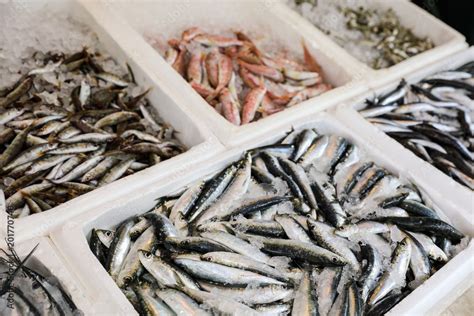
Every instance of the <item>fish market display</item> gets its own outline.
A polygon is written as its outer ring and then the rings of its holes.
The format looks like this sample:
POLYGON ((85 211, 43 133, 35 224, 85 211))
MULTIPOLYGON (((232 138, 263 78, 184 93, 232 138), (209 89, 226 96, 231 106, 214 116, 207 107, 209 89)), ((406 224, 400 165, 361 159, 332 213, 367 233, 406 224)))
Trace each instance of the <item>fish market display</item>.
POLYGON ((0 93, 0 184, 5 194, 7 211, 15 218, 45 211, 82 194, 148 167, 181 153, 185 149, 173 135, 173 130, 165 124, 156 120, 153 110, 146 99, 147 90, 140 89, 135 83, 132 72, 108 72, 102 65, 111 62, 110 58, 85 48, 72 54, 37 52, 30 57, 38 68, 30 69, 12 86, 3 88, 0 93))
POLYGON ((371 8, 369 1, 362 1, 334 0, 287 0, 288 5, 299 13, 305 18, 318 27, 353 56, 375 69, 387 68, 404 60, 434 47, 433 43, 430 39, 418 37, 412 30, 401 25, 399 18, 393 10, 388 10, 371 8))
POLYGON ((380 315, 385 313, 445 264, 469 239, 443 219, 444 215, 412 185, 401 180, 367 158, 364 152, 343 137, 320 134, 314 129, 290 132, 280 143, 254 149, 210 179, 195 183, 178 195, 159 198, 155 207, 146 213, 126 219, 114 228, 97 227, 91 231, 90 248, 119 287, 141 315, 212 315, 380 315))
POLYGON ((35 247, 26 257, 20 258, 14 251, 11 253, 1 249, 2 253, 0 257, 0 314, 5 315, 80 315, 81 312, 58 281, 51 275, 41 275, 33 266, 35 247))
POLYGON ((474 63, 470 62, 455 70, 445 71, 434 74, 413 85, 408 85, 403 80, 396 89, 371 101, 366 101, 366 107, 359 111, 364 117, 418 156, 432 164, 461 184, 473 190, 474 186, 474 123, 474 63))
MULTIPOLYGON (((197 26, 184 31, 180 39, 172 39, 168 41, 168 47, 163 53, 167 62, 186 79, 193 88, 197 92, 220 114, 235 125, 243 125, 273 114, 328 91, 332 87, 323 80, 322 69, 303 44, 304 56, 304 63, 298 62, 283 52, 269 54, 265 52, 245 34, 241 32, 234 32, 224 36, 206 33, 197 26)), ((160 50, 160 43, 152 37, 148 36, 150 42, 156 49, 160 50)))

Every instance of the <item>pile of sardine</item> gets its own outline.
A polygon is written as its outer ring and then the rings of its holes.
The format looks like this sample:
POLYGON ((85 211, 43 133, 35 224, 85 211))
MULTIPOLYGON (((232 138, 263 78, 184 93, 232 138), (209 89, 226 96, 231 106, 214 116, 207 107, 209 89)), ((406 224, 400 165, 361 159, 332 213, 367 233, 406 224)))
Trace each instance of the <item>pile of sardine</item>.
MULTIPOLYGON (((236 125, 246 124, 281 111, 308 99, 321 94, 331 89, 330 85, 323 82, 322 69, 304 45, 304 64, 289 58, 282 53, 277 56, 271 56, 262 51, 248 36, 241 32, 237 32, 231 36, 223 36, 206 33, 197 26, 184 31, 180 39, 172 39, 168 41, 169 46, 165 53, 165 60, 187 80, 193 88, 219 113, 232 123, 236 125)), ((154 39, 149 39, 150 43, 154 44, 154 39)))
POLYGON ((458 244, 464 235, 445 221, 411 184, 404 182, 366 158, 364 153, 346 139, 335 135, 322 135, 311 129, 289 133, 280 143, 255 149, 210 179, 193 184, 180 195, 159 198, 155 207, 147 213, 126 219, 113 230, 93 229, 90 239, 91 250, 141 315, 377 315, 385 313, 442 266, 452 256, 453 244, 458 244))
POLYGON ((14 217, 21 217, 47 210, 82 194, 160 162, 182 152, 183 148, 173 136, 173 130, 164 124, 157 122, 145 97, 148 91, 141 91, 134 82, 133 74, 116 74, 106 71, 100 64, 113 61, 85 49, 72 55, 36 53, 33 57, 38 67, 28 72, 14 86, 0 90, 0 184, 5 194, 7 210, 14 217))
MULTIPOLYGON (((80 315, 80 311, 59 282, 48 276, 43 275, 38 271, 39 269, 32 268, 34 259, 32 256, 36 247, 22 260, 14 251, 6 251, 1 248, 2 254, 0 261, 0 311, 1 315, 32 315, 36 316, 45 315, 80 315)), ((37 268, 45 268, 39 262, 35 262, 37 268)))
POLYGON ((454 70, 439 72, 424 79, 416 84, 408 85, 403 80, 396 89, 371 101, 366 101, 366 107, 359 112, 371 122, 418 156, 432 164, 455 180, 471 189, 474 189, 474 123, 474 61, 454 70))

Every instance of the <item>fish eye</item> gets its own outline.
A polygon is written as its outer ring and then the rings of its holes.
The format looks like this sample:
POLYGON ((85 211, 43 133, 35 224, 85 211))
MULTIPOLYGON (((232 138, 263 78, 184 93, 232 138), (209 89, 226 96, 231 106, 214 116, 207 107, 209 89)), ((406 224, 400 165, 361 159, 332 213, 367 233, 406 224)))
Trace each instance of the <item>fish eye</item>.
POLYGON ((105 234, 106 236, 110 237, 111 236, 111 232, 110 231, 106 231, 105 234))
POLYGON ((149 252, 144 252, 144 254, 145 258, 150 259, 152 256, 153 255, 149 252))
POLYGON ((335 263, 338 261, 337 258, 332 258, 332 261, 335 263))

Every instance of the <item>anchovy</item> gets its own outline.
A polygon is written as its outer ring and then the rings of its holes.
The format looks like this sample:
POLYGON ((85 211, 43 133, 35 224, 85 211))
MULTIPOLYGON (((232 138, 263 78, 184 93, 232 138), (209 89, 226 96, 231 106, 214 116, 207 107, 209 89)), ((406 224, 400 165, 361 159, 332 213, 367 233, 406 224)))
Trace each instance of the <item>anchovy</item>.
POLYGON ((58 179, 54 180, 52 180, 52 182, 58 184, 73 180, 80 177, 98 164, 104 157, 100 156, 99 156, 88 159, 76 167, 68 173, 62 177, 58 179))
POLYGON ((93 167, 84 174, 81 179, 81 182, 89 182, 96 179, 100 178, 106 174, 110 169, 112 167, 116 164, 117 160, 115 157, 106 157, 101 161, 100 161, 97 165, 93 167))
POLYGON ((351 266, 357 273, 360 269, 360 265, 357 259, 353 253, 347 245, 346 240, 334 234, 334 228, 326 224, 310 219, 308 219, 308 228, 315 240, 317 240, 318 244, 324 247, 332 252, 337 254, 344 258, 351 266))
POLYGON ((316 284, 316 292, 318 299, 319 310, 319 314, 323 315, 327 315, 330 309, 333 304, 337 294, 337 289, 341 276, 341 268, 339 267, 335 268, 331 267, 325 267, 317 277, 315 284, 316 284))
POLYGON ((24 201, 23 196, 26 195, 32 195, 36 193, 50 189, 53 185, 50 183, 42 183, 38 184, 34 184, 27 187, 23 188, 12 195, 6 200, 6 207, 7 211, 12 211, 22 205, 24 201))
POLYGON ((210 262, 190 259, 182 258, 178 258, 173 261, 191 274, 199 278, 226 285, 239 286, 246 286, 249 284, 270 285, 272 284, 279 285, 285 284, 277 280, 248 271, 246 271, 210 262))
POLYGON ((269 265, 253 259, 247 256, 240 254, 228 252, 224 252, 209 252, 201 256, 201 260, 217 263, 223 265, 253 272, 278 280, 286 283, 290 281, 290 277, 281 271, 274 268, 269 265))
POLYGON ((101 179, 98 184, 98 186, 102 186, 106 184, 110 183, 122 177, 122 176, 132 164, 134 161, 135 163, 135 158, 131 158, 120 162, 109 170, 109 172, 104 175, 101 179))
POLYGON ((93 229, 91 233, 91 235, 89 243, 90 248, 92 252, 102 265, 105 264, 107 256, 106 251, 103 244, 101 242, 97 233, 98 230, 94 229, 93 229))
POLYGON ((205 187, 196 201, 193 208, 190 210, 190 214, 188 218, 190 222, 194 221, 205 210, 219 197, 226 188, 232 179, 238 168, 234 165, 231 165, 222 172, 216 177, 212 179, 207 183, 205 187))
POLYGON ((277 223, 279 223, 285 232, 289 239, 295 240, 303 242, 312 243, 311 239, 308 235, 303 227, 292 217, 288 215, 276 215, 274 218, 277 223))
POLYGON ((51 156, 45 157, 33 163, 25 173, 26 174, 34 174, 40 171, 42 171, 47 170, 72 157, 71 155, 66 155, 62 156, 51 156))
POLYGON ((249 257, 260 262, 267 263, 270 258, 259 250, 256 246, 228 233, 222 232, 205 232, 200 235, 206 238, 208 238, 222 244, 229 248, 233 251, 249 257))
POLYGON ((138 250, 139 259, 144 268, 150 273, 161 286, 169 286, 174 287, 181 284, 186 285, 187 289, 188 288, 200 289, 188 276, 187 278, 185 273, 179 271, 169 263, 156 256, 151 253, 142 250, 138 250))
POLYGON ((412 250, 407 237, 405 237, 397 246, 393 253, 391 263, 389 268, 382 276, 380 280, 370 296, 368 301, 370 305, 373 305, 387 295, 390 291, 395 290, 400 288, 404 285, 405 281, 405 275, 407 271, 409 264, 412 250))
POLYGON ((360 316, 363 314, 363 303, 360 296, 359 290, 356 285, 356 284, 353 280, 347 287, 345 294, 344 310, 345 314, 349 315, 360 316))
POLYGON ((293 153, 295 148, 293 144, 280 144, 278 145, 269 145, 256 148, 251 151, 252 157, 257 157, 262 153, 266 153, 266 154, 279 156, 290 157, 292 153, 293 153))
POLYGON ((324 215, 331 224, 336 227, 341 227, 346 221, 346 214, 337 200, 336 200, 334 187, 327 183, 323 185, 314 182, 311 186, 313 192, 320 210, 324 213, 324 215))
POLYGON ((291 240, 278 239, 253 236, 247 237, 251 240, 255 240, 263 245, 262 249, 266 252, 276 255, 288 256, 295 259, 306 261, 310 263, 333 266, 345 265, 348 262, 343 258, 325 249, 309 243, 291 240))
POLYGON ((241 215, 248 215, 252 213, 263 211, 273 206, 289 201, 289 197, 281 197, 275 196, 277 197, 263 198, 258 198, 242 205, 235 209, 229 209, 229 211, 223 210, 219 215, 214 218, 216 220, 227 220, 234 216, 241 215))
POLYGON ((318 315, 318 307, 317 298, 313 294, 314 290, 313 289, 312 283, 308 272, 304 272, 301 282, 295 294, 295 298, 293 304, 292 315, 302 315, 306 316, 313 315, 318 315))
POLYGON ((128 284, 134 280, 141 267, 140 258, 139 260, 138 250, 145 251, 151 251, 155 246, 157 242, 157 238, 155 234, 154 226, 151 226, 141 234, 131 247, 124 261, 116 280, 118 286, 122 287, 128 284))
POLYGON ((414 232, 418 232, 436 236, 445 237, 454 241, 459 241, 464 235, 455 228, 447 223, 441 220, 433 218, 423 217, 385 217, 383 220, 397 225, 404 229, 414 232))
POLYGON ((369 244, 361 244, 361 249, 363 257, 367 262, 365 267, 357 282, 359 286, 361 299, 365 303, 367 300, 369 295, 377 284, 377 281, 381 274, 383 270, 383 266, 382 259, 380 255, 376 249, 369 244))
POLYGON ((314 142, 303 155, 298 161, 302 166, 306 168, 308 166, 315 160, 321 157, 326 150, 326 149, 329 144, 329 138, 327 135, 323 135, 315 140, 314 142))
POLYGON ((178 315, 201 316, 210 315, 210 313, 201 308, 194 300, 185 294, 179 291, 172 289, 163 290, 157 291, 157 296, 163 300, 174 312, 177 316, 178 315))
MULTIPOLYGON (((287 236, 283 228, 279 223, 275 221, 255 220, 237 220, 239 221, 223 222, 217 222, 228 227, 230 226, 234 231, 240 232, 261 235, 271 237, 282 237, 287 236)), ((200 229, 200 227, 197 228, 200 229)))
POLYGON ((414 276, 415 288, 420 284, 429 278, 431 269, 431 265, 427 254, 420 242, 408 233, 406 233, 411 249, 410 268, 414 276))
POLYGON ((135 292, 137 296, 143 314, 148 315, 156 315, 171 316, 175 315, 172 309, 160 299, 156 299, 144 290, 138 289, 135 292))
POLYGON ((439 219, 439 217, 434 210, 431 209, 425 205, 419 202, 405 199, 404 201, 399 204, 399 207, 405 210, 414 216, 421 216, 428 217, 436 219, 439 219))
POLYGON ((201 214, 197 221, 197 224, 202 223, 203 221, 215 219, 218 214, 230 207, 233 201, 241 196, 246 192, 251 179, 250 175, 251 171, 251 156, 247 155, 243 163, 243 166, 238 170, 226 189, 218 199, 217 201, 201 214))
POLYGON ((318 135, 315 131, 311 130, 304 130, 299 136, 296 145, 296 149, 291 158, 294 161, 298 161, 301 157, 309 148, 314 141, 318 136, 318 135))
POLYGON ((114 74, 105 72, 102 72, 95 75, 98 78, 111 83, 117 86, 122 87, 126 87, 130 84, 114 74))
POLYGON ((329 137, 328 143, 323 153, 319 159, 313 161, 313 165, 318 171, 326 173, 332 171, 342 158, 345 154, 348 148, 349 143, 345 138, 341 137, 333 136, 333 135, 329 137))
POLYGON ((63 164, 59 165, 59 166, 58 170, 52 170, 57 172, 55 172, 46 178, 50 179, 53 178, 53 179, 57 179, 62 177, 71 171, 80 164, 84 161, 84 157, 80 155, 76 155, 65 161, 63 164))
POLYGON ((109 142, 115 139, 116 135, 111 134, 95 133, 89 133, 87 134, 83 134, 69 137, 65 139, 59 140, 63 143, 78 143, 82 142, 91 143, 102 143, 109 142))
POLYGON ((16 118, 22 115, 25 111, 25 109, 23 109, 11 108, 0 114, 0 125, 3 125, 16 118))
MULTIPOLYGON (((102 181, 101 185, 146 168, 183 152, 185 149, 175 137, 173 128, 164 123, 156 123, 157 118, 149 110, 150 106, 149 101, 145 98, 150 89, 137 93, 139 88, 135 82, 128 82, 122 75, 116 62, 108 58, 102 58, 103 54, 99 52, 92 53, 86 48, 77 53, 67 56, 60 52, 53 54, 33 53, 26 64, 42 66, 26 70, 24 75, 11 87, 0 87, 0 124, 4 127, 0 133, 0 143, 5 147, 0 156, 1 183, 8 182, 10 178, 15 179, 44 170, 48 173, 30 184, 39 184, 44 180, 59 180, 69 173, 81 163, 100 155, 119 158, 112 165, 109 159, 97 169, 83 177, 81 183, 68 181, 57 183, 42 193, 60 196, 62 201, 48 204, 56 206, 98 187, 98 181, 118 162, 130 157, 126 152, 132 152, 136 160, 127 170, 113 173, 102 181), (103 69, 103 62, 109 63, 108 69, 118 69, 112 73, 103 69), (65 161, 64 156, 77 155, 65 161), (149 126, 154 121, 154 129, 149 126)), ((27 201, 36 212, 38 203, 32 197, 28 197, 27 201)), ((14 215, 25 215, 29 213, 15 210, 14 215)), ((17 193, 16 205, 24 202, 17 193)))
POLYGON ((100 148, 99 146, 92 143, 75 143, 70 145, 62 146, 60 147, 49 151, 48 154, 59 155, 84 153, 94 151, 100 148))
POLYGON ((208 292, 194 289, 186 288, 182 288, 182 291, 200 304, 204 304, 210 307, 216 314, 225 315, 241 315, 256 316, 260 315, 260 313, 244 304, 241 303, 223 296, 221 296, 208 292))
POLYGON ((113 241, 112 242, 109 249, 105 267, 109 272, 114 280, 118 275, 119 274, 127 254, 131 246, 131 240, 129 234, 130 229, 134 226, 132 221, 127 221, 118 228, 113 241))
POLYGON ((28 128, 17 134, 11 143, 5 150, 0 157, 0 168, 2 168, 10 162, 21 150, 25 142, 27 137, 30 131, 28 128))
POLYGON ((55 143, 51 144, 47 143, 32 147, 28 149, 21 153, 18 157, 3 168, 4 171, 8 171, 13 169, 19 166, 37 159, 41 157, 58 146, 59 145, 55 143))
POLYGON ((33 85, 33 76, 28 76, 21 81, 17 83, 14 89, 7 94, 4 98, 0 99, 0 108, 4 108, 11 104, 15 102, 19 99, 29 91, 33 85))
POLYGON ((300 189, 306 201, 308 202, 309 206, 316 210, 317 204, 316 199, 312 191, 310 181, 303 168, 296 164, 291 161, 283 159, 279 159, 280 164, 285 172, 293 179, 300 189))
POLYGON ((423 234, 415 233, 411 233, 412 236, 420 243, 427 254, 431 259, 437 261, 445 262, 449 259, 448 258, 444 251, 437 246, 433 241, 432 239, 427 236, 423 234))
POLYGON ((336 230, 334 234, 344 237, 348 237, 355 234, 366 234, 370 233, 375 234, 380 234, 389 232, 390 230, 389 226, 385 224, 373 221, 362 221, 354 224, 345 225, 336 230))
POLYGON ((216 242, 210 239, 199 237, 168 237, 164 240, 167 247, 181 251, 200 252, 204 253, 216 251, 233 251, 222 244, 216 242))
POLYGON ((280 285, 265 285, 254 288, 251 287, 247 288, 227 287, 220 285, 210 283, 200 282, 200 284, 203 289, 220 296, 229 298, 248 305, 267 304, 273 303, 282 300, 286 300, 290 298, 293 293, 293 290, 280 285))
POLYGON ((170 220, 174 220, 176 216, 180 213, 185 217, 191 210, 198 198, 204 188, 205 182, 202 181, 191 187, 183 194, 181 196, 175 204, 172 209, 170 215, 170 220))
POLYGON ((262 153, 261 156, 265 162, 268 169, 273 175, 282 179, 286 182, 292 193, 297 197, 303 199, 303 194, 301 190, 295 181, 284 171, 276 157, 266 153, 262 153))

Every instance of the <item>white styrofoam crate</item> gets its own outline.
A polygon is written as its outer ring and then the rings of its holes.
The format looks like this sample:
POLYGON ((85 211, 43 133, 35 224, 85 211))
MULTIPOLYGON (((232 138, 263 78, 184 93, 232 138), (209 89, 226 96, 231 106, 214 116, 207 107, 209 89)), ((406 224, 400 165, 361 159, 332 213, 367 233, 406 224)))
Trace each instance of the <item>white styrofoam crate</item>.
MULTIPOLYGON (((374 162, 396 175, 415 183, 424 191, 428 191, 426 184, 419 184, 420 179, 398 163, 396 158, 372 144, 372 134, 365 134, 356 125, 348 126, 327 113, 320 113, 315 115, 276 126, 268 133, 259 138, 221 154, 208 163, 183 176, 174 177, 155 186, 132 191, 118 199, 105 201, 99 211, 89 210, 51 233, 50 237, 60 250, 67 262, 86 286, 86 290, 97 298, 97 313, 105 313, 113 311, 121 315, 136 314, 132 306, 91 252, 87 242, 92 228, 111 228, 128 218, 145 212, 154 206, 156 198, 176 193, 193 182, 216 173, 232 162, 240 158, 245 150, 273 143, 282 138, 285 134, 293 129, 316 128, 320 133, 335 134, 345 137, 365 151, 374 162)), ((471 242, 469 246, 421 286, 412 293, 392 310, 392 315, 423 314, 446 303, 452 302, 459 294, 454 289, 473 281, 466 278, 472 273, 474 265, 474 243, 471 242), (407 303, 414 300, 421 302, 415 306, 407 303)), ((449 203, 444 203, 441 209, 454 226, 467 235, 474 236, 474 219, 462 210, 449 203)), ((450 196, 433 195, 429 197, 438 205, 450 196)))
MULTIPOLYGON (((474 193, 467 186, 462 185, 428 162, 418 157, 411 151, 363 118, 357 111, 362 108, 365 99, 372 99, 377 95, 382 95, 396 88, 402 78, 399 78, 391 83, 383 85, 379 85, 368 93, 359 95, 353 99, 339 105, 339 106, 330 110, 347 124, 353 124, 355 122, 368 133, 372 133, 377 141, 373 144, 388 152, 397 159, 400 165, 408 167, 412 173, 417 175, 419 179, 419 183, 426 183, 432 194, 438 194, 450 198, 440 202, 445 203, 452 203, 468 214, 474 214, 474 193)), ((474 46, 468 49, 448 57, 441 62, 433 63, 417 71, 413 71, 405 76, 405 80, 409 83, 415 83, 430 75, 440 71, 454 69, 470 61, 474 61, 474 46)))
MULTIPOLYGON (((347 2, 351 7, 355 8, 361 5, 368 8, 375 8, 381 11, 392 9, 398 16, 402 25, 412 30, 417 36, 430 38, 433 42, 435 47, 420 54, 416 55, 388 68, 376 70, 352 56, 350 52, 346 51, 333 42, 333 43, 344 51, 345 59, 350 60, 353 65, 361 70, 360 74, 364 77, 364 81, 371 87, 389 83, 418 69, 422 69, 433 62, 440 61, 453 54, 468 47, 464 36, 446 24, 429 13, 408 0, 394 0, 390 1, 380 0, 348 0, 347 2)), ((286 8, 288 16, 293 15, 297 15, 294 19, 300 29, 305 29, 324 35, 317 27, 296 12, 282 3, 286 8)), ((287 0, 281 0, 283 3, 287 0)))
MULTIPOLYGON (((46 237, 32 239, 18 243, 15 242, 14 249, 22 261, 31 251, 36 245, 37 247, 33 254, 26 263, 26 266, 34 269, 44 277, 48 278, 53 277, 60 283, 62 287, 68 294, 78 309, 86 315, 93 315, 93 297, 86 293, 80 281, 74 276, 50 239, 46 237)), ((0 243, 0 248, 10 253, 3 239, 0 243)))
POLYGON ((116 35, 127 41, 124 45, 141 47, 139 53, 147 63, 147 69, 160 75, 163 85, 169 88, 176 102, 186 107, 188 111, 203 121, 226 146, 237 146, 249 140, 249 135, 265 133, 277 122, 283 121, 321 111, 366 90, 361 80, 361 69, 345 56, 344 51, 335 45, 326 36, 301 30, 298 24, 288 17, 277 0, 222 0, 205 0, 193 1, 189 0, 125 1, 107 1, 79 0, 90 13, 103 24, 111 36, 116 35), (160 54, 145 41, 144 34, 159 34, 164 40, 179 36, 183 30, 192 26, 200 26, 212 33, 233 30, 242 30, 258 37, 264 36, 268 43, 279 46, 301 58, 303 53, 301 44, 303 40, 322 66, 328 81, 336 87, 332 90, 312 99, 255 122, 241 126, 235 126, 220 115, 169 65, 160 54), (125 32, 131 36, 119 36, 125 32))
MULTIPOLYGON (((45 235, 49 229, 66 221, 70 218, 82 212, 85 205, 92 207, 101 203, 104 197, 120 196, 126 192, 138 186, 154 183, 164 176, 168 175, 178 169, 186 169, 212 155, 224 149, 207 127, 203 124, 184 106, 175 101, 167 87, 161 83, 161 72, 155 72, 147 68, 140 53, 141 49, 140 45, 120 45, 128 42, 132 43, 134 38, 127 38, 130 34, 125 33, 112 36, 108 34, 106 29, 75 1, 39 0, 38 1, 21 3, 9 2, 0 5, 0 27, 2 26, 2 15, 15 10, 21 10, 19 15, 14 19, 18 23, 27 23, 29 18, 47 5, 59 14, 71 15, 76 20, 86 24, 97 34, 103 51, 111 55, 121 65, 129 64, 133 71, 136 81, 142 87, 153 87, 147 98, 163 120, 171 125, 177 131, 176 136, 188 149, 188 151, 158 164, 71 200, 48 211, 15 220, 16 226, 16 237, 18 241, 36 236, 45 235), (1 6, 10 6, 8 10, 2 11, 1 6), (119 40, 113 36, 120 36, 119 40)), ((6 213, 2 207, 0 213, 0 237, 5 231, 6 213)), ((35 32, 35 26, 31 25, 31 32, 35 32)), ((20 38, 22 34, 9 34, 20 38)))

